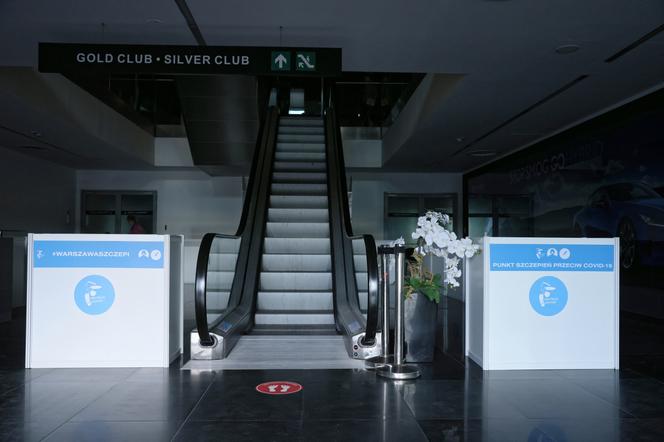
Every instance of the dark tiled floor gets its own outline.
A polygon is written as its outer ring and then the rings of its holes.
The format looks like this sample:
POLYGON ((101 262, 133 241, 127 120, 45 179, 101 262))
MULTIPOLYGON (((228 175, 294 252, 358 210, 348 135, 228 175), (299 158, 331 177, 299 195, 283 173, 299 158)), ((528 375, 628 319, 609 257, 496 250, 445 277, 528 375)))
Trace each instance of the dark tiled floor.
POLYGON ((379 378, 372 373, 358 370, 248 371, 192 372, 177 369, 108 369, 0 370, 4 389, 0 396, 0 440, 103 441, 224 440, 233 441, 467 441, 573 441, 664 440, 664 382, 635 372, 591 371, 483 372, 471 363, 466 368, 440 355, 434 365, 423 367, 426 378, 396 384, 379 378), (255 386, 267 380, 293 380, 305 386, 301 392, 284 396, 266 396, 255 391, 255 386))
MULTIPOLYGON (((651 354, 644 354, 642 346, 627 347, 622 357, 623 369, 618 372, 603 370, 551 370, 484 372, 472 363, 462 364, 439 353, 435 364, 421 365, 422 377, 416 381, 393 383, 362 370, 252 371, 193 372, 180 370, 177 366, 166 369, 46 369, 24 370, 20 328, 24 323, 0 325, 0 414, 0 440, 99 441, 185 441, 208 440, 231 441, 467 441, 664 441, 664 380, 656 327, 637 325, 639 340, 649 335, 651 354), (301 383, 305 387, 300 393, 277 397, 265 396, 255 391, 255 385, 268 380, 289 380, 301 383)), ((622 340, 629 343, 630 334, 622 340)))

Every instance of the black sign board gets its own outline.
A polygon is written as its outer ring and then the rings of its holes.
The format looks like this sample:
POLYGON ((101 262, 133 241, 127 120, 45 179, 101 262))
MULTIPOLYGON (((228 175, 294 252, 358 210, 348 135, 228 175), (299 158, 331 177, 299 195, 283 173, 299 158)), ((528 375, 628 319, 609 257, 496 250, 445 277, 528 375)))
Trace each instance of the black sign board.
POLYGON ((246 47, 238 46, 198 46, 83 44, 61 43, 39 43, 39 71, 61 73, 98 72, 133 73, 225 74, 335 76, 341 74, 341 49, 337 48, 246 47))

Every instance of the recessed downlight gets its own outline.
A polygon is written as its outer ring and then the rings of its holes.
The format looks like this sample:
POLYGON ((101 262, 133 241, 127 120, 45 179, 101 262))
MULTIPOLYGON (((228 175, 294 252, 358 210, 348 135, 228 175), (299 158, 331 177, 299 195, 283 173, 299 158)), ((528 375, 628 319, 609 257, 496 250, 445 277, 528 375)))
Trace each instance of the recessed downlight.
POLYGON ((468 155, 474 157, 491 157, 496 155, 497 153, 496 151, 485 149, 479 149, 472 151, 468 152, 468 155))
POLYGON ((580 46, 575 44, 568 44, 566 45, 562 45, 555 48, 555 52, 558 54, 563 55, 570 54, 576 52, 580 49, 580 46))

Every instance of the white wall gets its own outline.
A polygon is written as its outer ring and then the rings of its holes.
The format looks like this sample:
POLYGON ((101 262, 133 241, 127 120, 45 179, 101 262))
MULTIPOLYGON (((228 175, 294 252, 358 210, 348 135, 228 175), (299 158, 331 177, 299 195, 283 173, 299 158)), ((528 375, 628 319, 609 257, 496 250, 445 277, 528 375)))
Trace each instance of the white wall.
POLYGON ((212 177, 201 171, 193 170, 139 171, 78 170, 77 175, 77 225, 80 225, 80 195, 82 190, 124 190, 157 191, 156 234, 184 234, 186 239, 199 238, 206 232, 235 233, 242 208, 242 177, 212 177))
POLYGON ((194 167, 194 165, 187 137, 156 137, 154 140, 154 151, 155 159, 154 164, 158 167, 194 167))
POLYGON ((370 233, 378 240, 387 239, 391 240, 396 238, 384 238, 384 193, 411 193, 415 194, 438 193, 458 193, 457 211, 457 219, 462 219, 461 204, 462 174, 438 173, 389 173, 355 172, 350 174, 352 181, 352 219, 354 234, 370 233))
MULTIPOLYGON (((243 194, 241 177, 211 177, 203 172, 194 170, 126 171, 78 170, 77 175, 77 201, 83 190, 140 190, 157 192, 157 234, 183 234, 185 239, 184 275, 185 291, 185 311, 191 310, 192 292, 199 241, 202 235, 207 232, 235 233, 241 215, 243 194)), ((371 233, 379 240, 383 239, 384 209, 384 192, 405 193, 461 193, 461 174, 431 174, 352 172, 353 204, 353 228, 356 233, 371 233)), ((76 217, 80 226, 80 201, 77 202, 76 217)))
POLYGON ((380 168, 382 165, 382 140, 343 139, 343 144, 345 164, 347 168, 380 168))
MULTIPOLYGON (((195 267, 198 248, 202 235, 209 232, 232 234, 236 233, 242 209, 243 192, 242 187, 242 177, 212 177, 199 170, 112 171, 104 170, 78 170, 77 175, 77 225, 80 226, 80 196, 82 190, 122 190, 157 191, 157 199, 156 234, 180 234, 185 235, 184 284, 190 284, 194 282, 195 267)), ((187 292, 185 296, 189 297, 191 293, 187 292)))

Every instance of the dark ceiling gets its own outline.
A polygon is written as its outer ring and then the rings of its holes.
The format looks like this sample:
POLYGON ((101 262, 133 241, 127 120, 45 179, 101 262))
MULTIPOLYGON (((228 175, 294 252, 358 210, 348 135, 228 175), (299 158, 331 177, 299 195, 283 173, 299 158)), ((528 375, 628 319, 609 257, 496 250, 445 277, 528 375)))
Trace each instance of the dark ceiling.
MULTIPOLYGON (((138 44, 334 47, 343 50, 342 68, 346 72, 428 73, 400 115, 383 138, 383 169, 405 171, 461 172, 470 170, 660 88, 664 86, 664 3, 660 0, 617 0, 499 1, 415 0, 409 3, 393 0, 345 1, 330 2, 254 0, 241 2, 128 0, 55 2, 48 0, 0 2, 0 67, 37 67, 37 45, 39 41, 138 44), (458 76, 451 88, 436 76, 458 76), (493 157, 472 155, 478 152, 493 152, 493 157), (421 106, 410 112, 419 96, 421 106)), ((390 124, 382 96, 397 97, 398 91, 373 92, 350 92, 345 124, 390 124), (359 113, 359 123, 350 121, 359 113)), ((6 126, 18 133, 43 122, 33 120, 6 126)), ((81 137, 73 132, 69 144, 81 137)), ((42 139, 51 142, 47 133, 42 139)))

